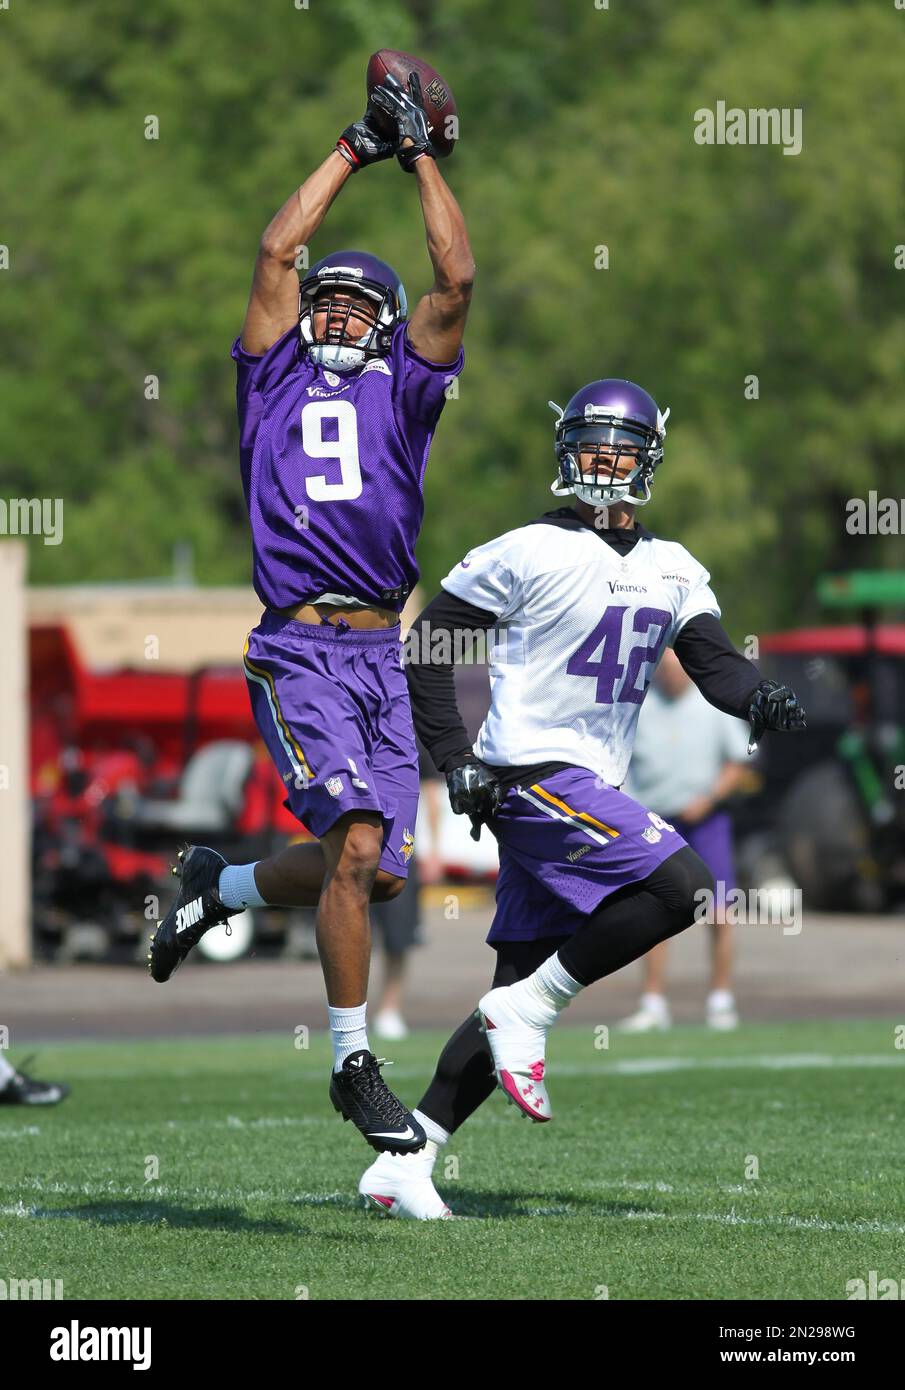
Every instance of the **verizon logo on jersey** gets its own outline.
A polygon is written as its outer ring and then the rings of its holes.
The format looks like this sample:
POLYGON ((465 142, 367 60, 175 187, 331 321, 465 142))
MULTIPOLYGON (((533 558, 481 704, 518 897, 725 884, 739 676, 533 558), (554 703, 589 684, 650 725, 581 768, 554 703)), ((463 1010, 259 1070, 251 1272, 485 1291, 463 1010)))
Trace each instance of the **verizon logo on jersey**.
POLYGON ((663 574, 661 578, 665 581, 675 581, 689 588, 690 582, 688 578, 675 572, 674 574, 663 574))

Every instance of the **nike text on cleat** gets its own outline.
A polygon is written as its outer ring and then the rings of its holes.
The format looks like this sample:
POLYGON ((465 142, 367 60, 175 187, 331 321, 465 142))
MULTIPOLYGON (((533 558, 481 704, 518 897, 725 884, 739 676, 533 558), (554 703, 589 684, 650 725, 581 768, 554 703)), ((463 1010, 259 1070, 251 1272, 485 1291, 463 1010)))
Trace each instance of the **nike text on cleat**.
POLYGON ((361 1050, 345 1058, 341 1069, 332 1074, 329 1093, 332 1104, 345 1120, 351 1120, 371 1146, 381 1152, 400 1153, 413 1153, 425 1148, 426 1136, 422 1128, 387 1086, 380 1073, 383 1060, 366 1050, 361 1050))
POLYGON ((512 1004, 510 987, 499 987, 490 991, 479 1000, 478 1011, 492 1053, 494 1068, 498 1083, 509 1099, 522 1113, 538 1123, 552 1120, 552 1109, 544 1081, 546 1030, 526 1021, 512 1004))
POLYGON ((198 923, 202 918, 204 910, 203 898, 198 897, 191 903, 177 910, 176 927, 177 934, 182 933, 198 923))
POLYGON ((148 955, 149 971, 156 982, 166 982, 192 949, 210 927, 226 923, 239 909, 226 907, 221 900, 218 889, 220 875, 227 861, 213 849, 199 846, 183 846, 179 851, 173 873, 180 878, 180 888, 175 901, 151 938, 148 955))

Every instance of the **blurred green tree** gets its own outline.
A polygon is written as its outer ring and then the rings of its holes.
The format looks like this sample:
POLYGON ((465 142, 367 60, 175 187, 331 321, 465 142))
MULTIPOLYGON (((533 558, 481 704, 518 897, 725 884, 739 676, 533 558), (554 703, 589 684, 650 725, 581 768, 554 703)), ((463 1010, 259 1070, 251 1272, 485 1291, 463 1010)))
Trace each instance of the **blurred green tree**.
MULTIPOLYGON (((762 0, 700 0, 677 7, 506 0, 308 2, 223 0, 216 6, 85 0, 76 8, 55 1, 0 13, 4 58, 0 238, 11 259, 1 278, 4 350, 0 384, 0 495, 64 497, 65 544, 31 549, 34 583, 167 575, 175 543, 190 542, 201 582, 244 582, 251 567, 238 467, 230 344, 240 327, 258 238, 273 212, 363 109, 366 56, 383 45, 425 53, 452 82, 461 115, 461 145, 444 169, 467 214, 479 270, 459 398, 448 403, 431 456, 420 561, 429 590, 469 546, 557 504, 546 491, 553 474, 551 397, 561 402, 593 376, 622 374, 640 381, 672 412, 666 456, 644 523, 685 543, 709 567, 735 637, 799 620, 813 610, 813 578, 827 566, 903 564, 903 538, 850 537, 844 528, 847 497, 901 493, 905 400, 899 378, 905 335, 896 247, 905 241, 900 131, 905 127, 905 15, 865 0, 772 5, 762 0), (697 144, 694 112, 717 105, 800 109, 803 149, 697 144)), ((337 200, 313 250, 360 244, 402 267, 411 299, 430 283, 415 186, 391 163, 364 173, 337 200)))

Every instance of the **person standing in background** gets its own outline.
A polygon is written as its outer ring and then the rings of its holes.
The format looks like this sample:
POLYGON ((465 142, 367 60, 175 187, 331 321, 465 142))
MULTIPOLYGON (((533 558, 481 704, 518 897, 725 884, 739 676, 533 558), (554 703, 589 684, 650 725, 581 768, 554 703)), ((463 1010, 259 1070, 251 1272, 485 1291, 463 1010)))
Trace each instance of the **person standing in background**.
MULTIPOLYGON (((726 895, 735 885, 731 819, 721 805, 741 785, 749 730, 744 722, 716 709, 703 698, 671 650, 666 649, 639 717, 633 754, 623 791, 670 822, 706 863, 726 895)), ((731 986, 732 928, 718 911, 712 925, 712 975, 706 1010, 707 1026, 722 1031, 734 1029, 739 1021, 731 986)), ((645 955, 643 989, 639 1010, 620 1024, 622 1031, 637 1032, 669 1029, 672 1021, 664 987, 668 946, 665 940, 645 955)))
POLYGON ((374 1020, 374 1034, 383 1041, 400 1041, 408 1036, 409 1029, 403 1014, 404 988, 408 953, 412 946, 420 944, 420 867, 416 851, 409 863, 409 873, 405 888, 396 898, 383 902, 371 902, 370 909, 372 929, 382 948, 382 975, 381 990, 374 1020))

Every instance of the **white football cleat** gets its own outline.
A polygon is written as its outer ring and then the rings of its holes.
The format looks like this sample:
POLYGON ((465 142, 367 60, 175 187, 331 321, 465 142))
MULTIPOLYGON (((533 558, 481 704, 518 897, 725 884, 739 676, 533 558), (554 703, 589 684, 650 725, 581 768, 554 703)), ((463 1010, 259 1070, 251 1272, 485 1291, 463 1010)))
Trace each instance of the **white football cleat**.
POLYGON ((497 1081, 511 1102, 534 1121, 545 1122, 552 1119, 552 1108, 544 1081, 546 1029, 528 1022, 513 1005, 511 987, 498 987, 489 991, 479 1000, 478 1013, 491 1049, 497 1081))
POLYGON ((381 1153, 361 1177, 358 1190, 366 1205, 374 1207, 389 1217, 420 1220, 449 1219, 453 1214, 433 1185, 432 1171, 438 1147, 429 1141, 423 1150, 412 1154, 381 1153))
POLYGON ((709 1029, 717 1031, 734 1031, 739 1025, 739 1018, 734 1001, 731 999, 714 1002, 708 999, 706 1018, 706 1022, 709 1029))
POLYGON ((381 1010, 376 1015, 374 1021, 374 1034, 383 1041, 399 1041, 409 1037, 409 1029, 402 1015, 396 1010, 381 1010))
POLYGON ((643 995, 638 1011, 616 1024, 619 1032, 642 1034, 655 1031, 668 1031, 672 1025, 671 1013, 666 999, 660 995, 643 995))

